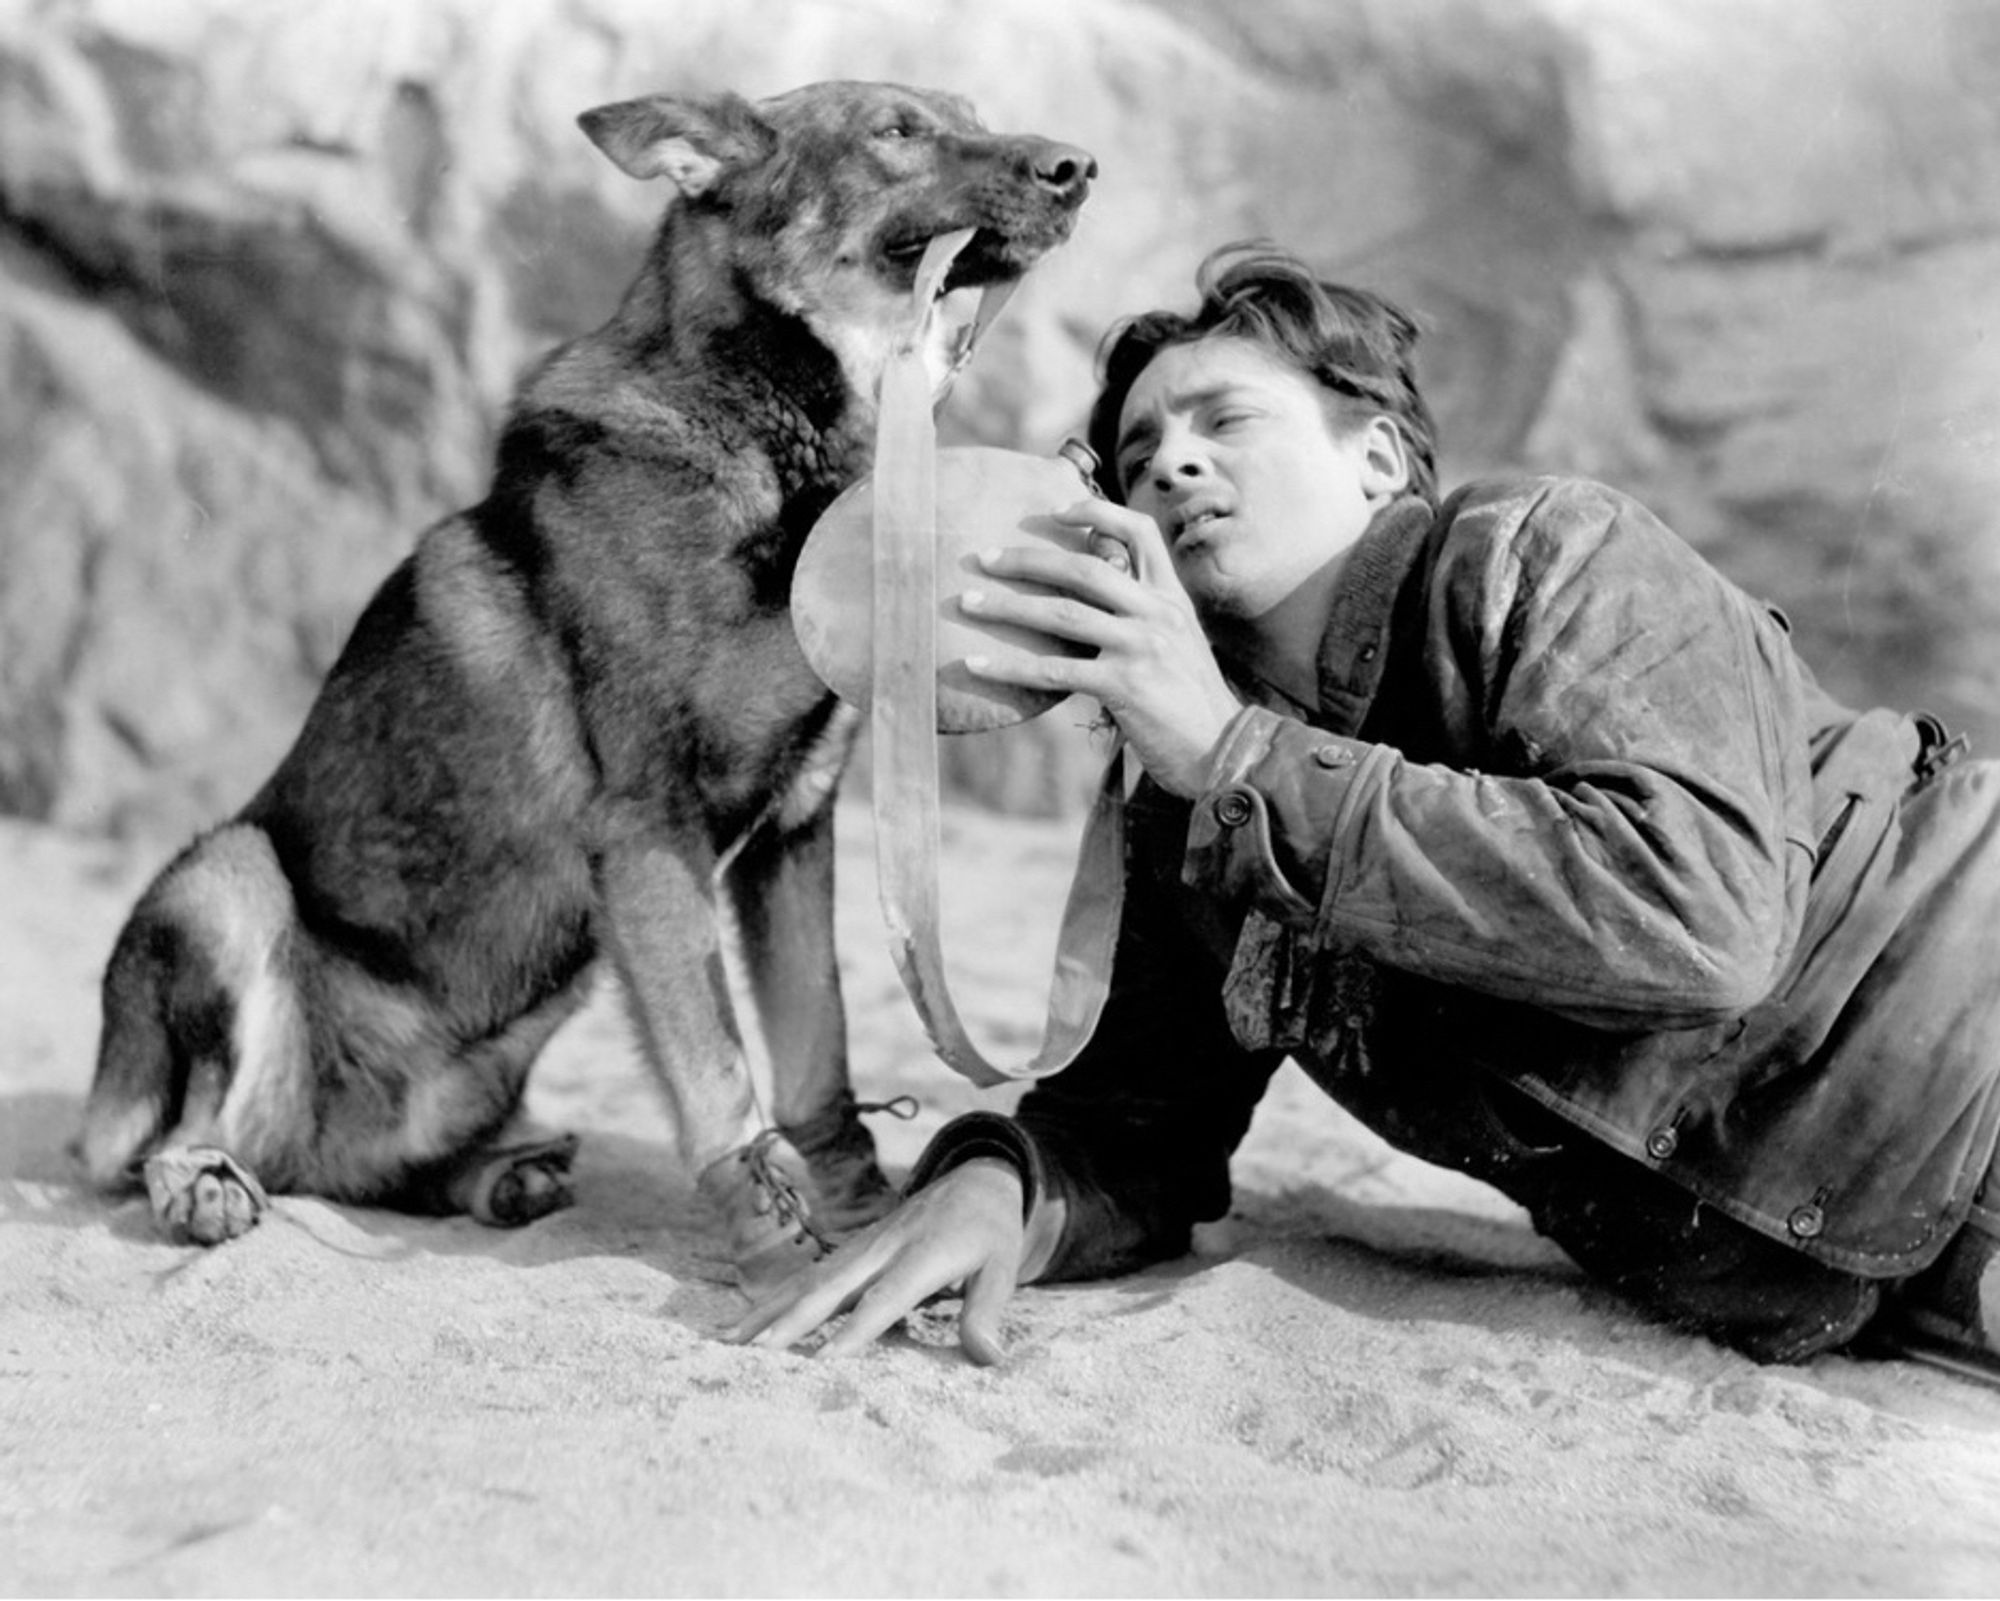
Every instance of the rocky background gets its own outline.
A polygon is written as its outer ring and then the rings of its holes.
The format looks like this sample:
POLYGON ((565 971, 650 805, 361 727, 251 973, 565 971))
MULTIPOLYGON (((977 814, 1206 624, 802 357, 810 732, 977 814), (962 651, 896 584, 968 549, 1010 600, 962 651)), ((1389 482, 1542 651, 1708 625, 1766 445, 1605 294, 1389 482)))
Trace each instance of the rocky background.
MULTIPOLYGON (((823 76, 890 77, 966 91, 994 127, 1042 131, 1092 148, 1103 175, 1075 239, 1017 296, 948 415, 960 437, 1052 450, 1087 405, 1096 335, 1121 311, 1185 299, 1194 262, 1225 239, 1270 235, 1421 313, 1451 479, 1498 466, 1584 471, 1631 488, 1747 586, 1786 607, 1820 676, 1846 698, 1928 706, 2000 751, 2000 3, 1947 0, 1159 0, 0 0, 0 810, 90 831, 153 836, 239 805, 281 751, 363 600, 426 522, 480 496, 495 424, 517 373, 549 344, 601 321, 633 271, 662 195, 619 176, 574 128, 580 109, 653 89, 773 92, 823 76)), ((1063 807, 1090 761, 1074 714, 1059 711, 1024 733, 956 754, 962 789, 1020 811, 1063 807)))

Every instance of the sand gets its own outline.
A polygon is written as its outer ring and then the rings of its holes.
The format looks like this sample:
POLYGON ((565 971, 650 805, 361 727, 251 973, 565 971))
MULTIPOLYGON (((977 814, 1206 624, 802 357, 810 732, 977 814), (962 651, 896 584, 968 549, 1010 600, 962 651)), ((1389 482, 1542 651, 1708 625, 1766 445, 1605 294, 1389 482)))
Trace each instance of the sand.
MULTIPOLYGON (((1912 1365, 1830 1359, 1774 1370, 1646 1322, 1588 1284, 1496 1194, 1389 1152, 1286 1070, 1237 1160, 1238 1209, 1186 1260, 1113 1283, 1022 1291, 1007 1317, 1010 1361, 982 1371, 957 1354, 949 1302, 848 1362, 731 1347, 716 1339, 743 1303, 707 1276, 665 1123, 610 995, 600 995, 537 1069, 535 1110, 585 1136, 576 1208, 515 1234, 286 1197, 246 1240, 213 1252, 162 1243, 138 1200, 107 1201, 80 1190, 62 1153, 91 1070, 98 972, 124 910, 161 853, 0 822, 0 1586, 5 1594, 2000 1594, 2000 1395, 1912 1365)), ((952 954, 964 1010, 989 1044, 1024 1055, 1033 1042, 1073 829, 954 816, 947 836, 952 954)), ((980 1094, 931 1061, 889 965, 876 916, 866 818, 843 810, 842 930, 859 1090, 921 1099, 913 1122, 877 1121, 887 1160, 900 1169, 946 1116, 1008 1097, 980 1094)))

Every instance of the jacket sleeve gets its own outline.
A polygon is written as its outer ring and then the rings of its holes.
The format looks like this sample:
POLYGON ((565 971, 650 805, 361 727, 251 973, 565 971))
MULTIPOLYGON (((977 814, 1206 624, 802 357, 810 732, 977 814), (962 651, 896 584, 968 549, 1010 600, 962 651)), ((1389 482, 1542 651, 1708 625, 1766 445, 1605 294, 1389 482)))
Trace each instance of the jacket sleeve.
POLYGON ((1230 1035, 1220 995, 1229 941, 1202 930, 1207 908, 1193 907, 1178 880, 1187 810, 1143 784, 1133 803, 1125 903, 1109 995, 1096 1032, 1071 1066, 1027 1091, 1012 1121, 981 1111, 946 1124, 920 1158, 907 1188, 914 1191, 961 1161, 985 1155, 1010 1160, 1024 1178, 1029 1214, 1023 1281, 1104 1277, 1186 1252, 1194 1223, 1223 1216, 1230 1203, 1229 1163, 1282 1052, 1245 1052, 1230 1035))
POLYGON ((1456 505, 1427 581, 1415 643, 1398 640, 1392 671, 1422 675, 1438 760, 1417 761, 1390 745, 1333 736, 1259 708, 1245 709, 1226 735, 1190 824, 1184 874, 1189 885, 1415 975, 1552 1010, 1606 1028, 1690 1026, 1735 1014, 1766 994, 1797 935, 1813 847, 1802 682, 1782 627, 1634 502, 1587 482, 1549 480, 1531 490, 1472 492, 1456 505))

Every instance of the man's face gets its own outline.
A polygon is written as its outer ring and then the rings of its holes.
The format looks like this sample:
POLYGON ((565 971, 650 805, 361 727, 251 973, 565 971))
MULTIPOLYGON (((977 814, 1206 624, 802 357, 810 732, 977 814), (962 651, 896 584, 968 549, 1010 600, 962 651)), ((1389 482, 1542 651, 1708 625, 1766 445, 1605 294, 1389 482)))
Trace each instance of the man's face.
POLYGON ((1165 349, 1143 370, 1122 404, 1115 466, 1128 505, 1151 516, 1162 530, 1182 584, 1206 621, 1251 624, 1317 576, 1326 575, 1360 536, 1374 513, 1365 430, 1338 437, 1329 422, 1322 386, 1250 340, 1216 336, 1165 349))

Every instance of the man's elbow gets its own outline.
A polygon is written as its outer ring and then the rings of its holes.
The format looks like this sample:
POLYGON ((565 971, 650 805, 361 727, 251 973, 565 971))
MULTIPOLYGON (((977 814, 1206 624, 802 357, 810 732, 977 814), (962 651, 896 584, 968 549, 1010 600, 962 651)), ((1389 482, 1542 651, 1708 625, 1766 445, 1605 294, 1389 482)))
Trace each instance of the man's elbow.
POLYGON ((1744 1013, 1766 1000, 1778 983, 1789 948, 1783 916, 1748 910, 1743 913, 1691 931, 1672 964, 1675 1010, 1697 1024, 1722 1021, 1744 1013))

